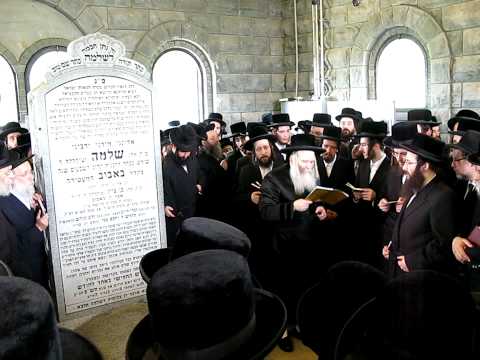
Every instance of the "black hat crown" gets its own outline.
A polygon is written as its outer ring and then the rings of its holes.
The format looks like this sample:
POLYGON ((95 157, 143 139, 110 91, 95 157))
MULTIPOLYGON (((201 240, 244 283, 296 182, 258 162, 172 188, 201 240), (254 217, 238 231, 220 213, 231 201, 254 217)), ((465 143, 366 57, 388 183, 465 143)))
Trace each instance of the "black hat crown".
POLYGON ((29 131, 26 129, 21 127, 21 125, 17 122, 8 122, 8 123, 4 125, 1 129, 0 134, 0 139, 5 139, 7 135, 13 133, 18 132, 24 134, 22 133, 26 133, 29 131))
POLYGON ((232 135, 235 134, 246 134, 247 130, 247 128, 244 122, 242 121, 243 122, 238 122, 230 125, 230 128, 232 135))
POLYGON ((360 131, 357 137, 381 138, 385 137, 388 131, 388 125, 383 121, 374 121, 370 118, 366 118, 361 122, 360 127, 360 131))
POLYGON ((438 124, 438 123, 434 121, 431 111, 428 109, 414 109, 407 112, 407 121, 426 124, 438 124))
POLYGON ((15 153, 10 150, 8 150, 7 146, 4 141, 0 142, 0 169, 8 166, 12 165, 15 160, 17 160, 18 156, 17 157, 15 153))
POLYGON ((332 125, 331 116, 330 114, 322 113, 315 113, 313 117, 312 126, 325 126, 332 125))
POLYGON ((209 114, 208 119, 211 120, 223 120, 223 115, 219 113, 218 113, 213 112, 209 114))
POLYGON ((473 130, 469 130, 465 132, 465 133, 457 144, 452 144, 451 147, 458 149, 465 153, 466 155, 470 155, 478 152, 480 145, 480 132, 473 130))
POLYGON ((180 121, 178 120, 173 120, 169 122, 168 121, 168 126, 172 127, 176 127, 180 126, 180 121))
POLYGON ((323 133, 322 138, 336 141, 340 141, 341 139, 342 131, 340 127, 332 126, 328 127, 325 127, 323 133))
POLYGON ((480 131, 480 120, 479 120, 472 118, 464 118, 458 122, 457 132, 460 134, 469 130, 471 130, 480 131))
POLYGON ((409 151, 414 153, 418 156, 428 161, 437 162, 442 162, 444 158, 442 158, 444 151, 445 147, 445 143, 432 137, 423 134, 417 133, 414 138, 410 141, 405 142, 399 145, 409 151))
POLYGON ((398 147, 400 143, 405 141, 412 140, 417 133, 417 125, 414 123, 405 121, 397 123, 392 126, 392 135, 384 140, 384 145, 391 147, 398 147))
POLYGON ((320 147, 316 145, 315 136, 308 134, 297 134, 291 137, 291 144, 285 148, 279 151, 289 154, 298 151, 313 151, 317 153, 322 153, 326 151, 320 147))
POLYGON ((469 120, 476 120, 480 121, 480 115, 474 111, 469 109, 465 109, 458 111, 457 114, 448 121, 448 126, 450 130, 453 130, 456 123, 461 123, 462 121, 469 120))
POLYGON ((249 131, 248 129, 249 138, 251 139, 255 138, 259 136, 268 135, 269 133, 268 129, 261 123, 249 123, 249 131))
POLYGON ((262 123, 266 124, 267 125, 271 124, 272 122, 272 113, 264 113, 262 116, 262 123))
POLYGON ((272 115, 272 122, 271 126, 292 126, 295 124, 291 121, 288 113, 278 113, 272 115))
POLYGON ((340 121, 342 118, 347 117, 351 118, 356 122, 357 122, 362 119, 361 114, 361 113, 357 111, 352 108, 343 108, 340 114, 336 116, 336 120, 340 121))
POLYGON ((194 128, 190 125, 183 125, 172 129, 170 133, 170 137, 172 142, 180 151, 191 152, 196 150, 198 145, 198 136, 194 128))

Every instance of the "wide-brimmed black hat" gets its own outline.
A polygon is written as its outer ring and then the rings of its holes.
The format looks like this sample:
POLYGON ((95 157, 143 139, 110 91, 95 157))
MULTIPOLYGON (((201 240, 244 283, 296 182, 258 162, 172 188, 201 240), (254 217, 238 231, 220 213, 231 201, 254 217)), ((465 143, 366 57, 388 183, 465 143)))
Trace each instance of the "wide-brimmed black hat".
POLYGON ((471 119, 475 120, 480 121, 480 115, 476 112, 472 110, 468 109, 465 109, 458 111, 455 116, 448 120, 448 128, 453 131, 454 129, 455 124, 462 121, 466 119, 471 120, 471 119))
POLYGON ((345 322, 354 314, 358 307, 378 294, 383 288, 387 280, 384 274, 370 265, 352 261, 345 261, 332 266, 319 282, 304 293, 300 298, 297 309, 298 326, 302 335, 302 342, 309 347, 322 359, 333 359, 333 355, 337 338, 341 331, 345 322))
POLYGON ((454 135, 458 135, 462 136, 464 135, 466 131, 471 130, 480 131, 480 120, 475 119, 471 118, 463 118, 459 120, 458 121, 458 125, 456 130, 454 131, 448 131, 449 134, 454 135))
POLYGON ((417 133, 412 140, 401 143, 400 147, 405 149, 410 152, 414 153, 425 160, 437 163, 441 163, 443 160, 443 155, 445 147, 445 143, 441 141, 431 137, 423 134, 417 133))
POLYGON ((228 137, 246 136, 247 134, 247 128, 246 124, 242 121, 230 125, 231 135, 228 137))
POLYGON ((417 124, 424 125, 437 126, 441 124, 440 122, 437 122, 433 119, 431 111, 428 109, 413 109, 407 112, 407 121, 417 124))
POLYGON ((353 119, 355 123, 356 123, 362 119, 361 113, 357 111, 352 108, 343 108, 340 114, 335 117, 337 119, 336 120, 340 121, 341 119, 346 117, 351 118, 353 119))
POLYGON ((0 280, 0 305, 2 309, 2 320, 0 324, 0 359, 5 360, 28 360, 32 359, 45 360, 61 359, 84 360, 98 360, 103 359, 97 349, 87 340, 72 331, 58 328, 54 306, 49 294, 43 287, 29 280, 22 278, 2 276, 0 280))
POLYGON ((286 328, 286 309, 282 301, 274 294, 254 288, 246 259, 239 254, 226 250, 207 250, 193 253, 183 256, 165 266, 156 272, 147 288, 147 296, 149 313, 134 329, 127 343, 127 360, 143 359, 146 352, 154 353, 156 359, 237 360, 263 359, 274 347, 286 328))
POLYGON ((212 121, 220 123, 220 124, 222 128, 226 127, 226 124, 224 120, 223 119, 223 115, 219 113, 215 113, 213 112, 209 114, 208 119, 207 117, 208 122, 212 122, 212 121))
POLYGON ((456 279, 433 271, 420 270, 404 274, 388 283, 375 299, 361 306, 346 324, 337 342, 337 353, 334 359, 341 360, 346 358, 373 359, 423 360, 432 359, 460 359, 464 360, 478 358, 473 355, 478 339, 479 318, 472 296, 466 287, 456 279), (352 336, 356 334, 356 342, 352 342, 352 336))
POLYGON ((317 153, 322 153, 326 151, 319 146, 315 145, 315 136, 308 134, 296 134, 291 137, 291 144, 285 148, 280 150, 280 152, 290 154, 296 151, 313 151, 317 153))
POLYGON ((298 131, 299 129, 303 131, 303 133, 308 134, 310 133, 312 122, 311 120, 299 120, 297 124, 297 128, 294 130, 298 131))
POLYGON ((223 249, 233 251, 246 257, 250 254, 251 243, 247 235, 238 229, 228 224, 216 220, 199 217, 192 217, 183 221, 175 241, 173 248, 158 249, 150 252, 143 256, 140 262, 140 272, 144 281, 148 283, 155 272, 169 262, 184 255, 197 251, 215 249, 223 249))
POLYGON ((269 125, 272 123, 272 113, 264 113, 263 115, 262 113, 261 121, 262 123, 268 126, 269 125))
POLYGON ((342 134, 342 129, 339 127, 333 126, 328 126, 324 128, 323 133, 320 137, 322 139, 332 140, 340 143, 342 134))
POLYGON ((392 148, 398 148, 400 144, 405 141, 412 140, 414 136, 418 133, 416 124, 410 122, 404 121, 394 124, 392 127, 391 136, 386 137, 383 142, 385 146, 392 148))
POLYGON ((172 142, 177 148, 179 151, 190 152, 196 151, 198 147, 198 137, 195 131, 192 126, 188 125, 183 125, 172 129, 170 133, 170 137, 172 142))
POLYGON ((331 115, 330 114, 322 113, 316 113, 313 115, 313 119, 311 125, 312 126, 319 127, 323 127, 323 128, 331 126, 333 126, 331 119, 331 115))
POLYGON ((254 142, 265 139, 271 141, 272 143, 275 139, 275 138, 262 123, 249 123, 248 125, 252 124, 256 124, 257 125, 252 125, 250 126, 248 131, 249 135, 249 140, 244 143, 243 147, 244 149, 248 151, 252 151, 254 146, 254 142))
POLYGON ((269 127, 274 127, 287 126, 291 127, 295 125, 296 124, 292 121, 291 121, 288 113, 278 113, 272 115, 272 122, 269 127))
POLYGON ((374 121, 370 118, 365 118, 367 119, 362 120, 360 126, 359 133, 354 136, 358 138, 362 137, 382 139, 385 138, 388 132, 388 127, 385 121, 374 121))
POLYGON ((168 124, 169 127, 177 127, 181 125, 181 122, 178 120, 171 120, 173 121, 169 121, 168 124))
POLYGON ((13 133, 18 132, 22 134, 30 132, 27 130, 29 129, 22 128, 18 122, 9 122, 3 126, 0 131, 0 138, 1 140, 5 140, 6 136, 9 134, 13 133))
POLYGON ((452 148, 457 149, 463 152, 464 154, 469 155, 477 153, 480 148, 480 131, 468 130, 462 137, 460 141, 454 144, 449 144, 448 147, 452 148))

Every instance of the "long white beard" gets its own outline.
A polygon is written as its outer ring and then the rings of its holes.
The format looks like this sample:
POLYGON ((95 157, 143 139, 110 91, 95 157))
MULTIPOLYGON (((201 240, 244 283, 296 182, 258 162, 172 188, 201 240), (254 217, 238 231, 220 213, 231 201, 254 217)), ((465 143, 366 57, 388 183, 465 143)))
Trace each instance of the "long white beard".
POLYGON ((310 192, 316 186, 319 179, 316 175, 315 168, 311 170, 307 171, 301 174, 296 167, 290 167, 290 175, 292 182, 294 186, 295 194, 301 196, 306 192, 310 192))
POLYGON ((33 196, 35 192, 34 186, 33 184, 29 185, 25 185, 17 183, 14 182, 13 186, 12 187, 12 193, 14 193, 14 195, 20 199, 25 203, 31 203, 33 196))
POLYGON ((5 197, 10 195, 12 189, 12 185, 6 184, 4 180, 2 179, 0 179, 0 195, 1 197, 5 197))

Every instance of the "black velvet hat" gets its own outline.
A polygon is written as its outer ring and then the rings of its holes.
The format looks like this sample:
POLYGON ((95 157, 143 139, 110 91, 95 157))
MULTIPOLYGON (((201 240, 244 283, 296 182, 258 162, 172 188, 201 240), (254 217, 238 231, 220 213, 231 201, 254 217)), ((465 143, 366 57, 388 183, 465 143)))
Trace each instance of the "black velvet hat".
POLYGON ((29 129, 22 128, 18 122, 9 122, 6 124, 1 128, 0 137, 1 140, 5 140, 8 134, 18 132, 22 134, 30 132, 27 130, 29 129))
POLYGON ((411 141, 407 141, 400 144, 400 147, 405 149, 410 152, 414 153, 425 160, 437 163, 441 163, 443 160, 443 155, 445 147, 445 143, 439 140, 433 138, 429 136, 423 134, 417 133, 411 141))
POLYGON ((471 118, 463 118, 458 120, 458 125, 456 130, 454 131, 449 131, 449 134, 454 135, 459 135, 463 136, 464 135, 466 131, 471 130, 480 131, 480 120, 475 119, 471 118))
POLYGON ((331 115, 330 114, 322 113, 315 113, 312 121, 311 126, 322 127, 326 127, 333 126, 331 119, 331 115))
POLYGON ((361 122, 360 127, 359 133, 354 136, 360 138, 360 137, 375 138, 381 139, 385 138, 388 132, 388 128, 387 124, 383 121, 372 121, 371 118, 366 118, 361 122))
POLYGON ((19 154, 20 158, 25 158, 29 156, 28 154, 31 149, 31 137, 29 132, 27 133, 21 134, 17 139, 17 147, 10 149, 19 154))
POLYGON ((467 155, 469 155, 477 153, 480 147, 480 132, 472 130, 468 130, 462 137, 458 143, 454 144, 447 145, 451 148, 457 149, 461 151, 467 155))
POLYGON ((173 120, 169 122, 168 121, 168 126, 171 127, 177 127, 181 125, 179 124, 181 124, 179 120, 173 120))
POLYGON ((269 125, 272 127, 289 126, 291 127, 295 125, 295 123, 291 121, 288 113, 278 113, 272 115, 272 123, 269 125))
POLYGON ((405 122, 400 122, 393 125, 391 135, 386 137, 383 142, 385 146, 392 148, 398 148, 401 142, 412 140, 414 136, 418 133, 416 124, 410 122, 404 121, 405 122))
POLYGON ((440 122, 435 122, 429 109, 414 109, 407 112, 407 121, 412 122, 416 124, 424 125, 437 126, 441 124, 440 122))
POLYGON ((299 129, 303 131, 304 134, 309 134, 311 129, 312 123, 312 121, 310 120, 300 120, 302 121, 298 121, 296 130, 298 131, 299 129))
POLYGON ((230 125, 231 135, 228 137, 246 136, 247 132, 247 128, 245 123, 242 121, 230 125))
POLYGON ((346 324, 337 342, 337 353, 334 359, 341 360, 347 358, 417 360, 442 359, 442 360, 459 359, 464 360, 478 358, 473 355, 478 338, 479 318, 472 296, 466 287, 455 279, 443 274, 432 271, 419 270, 404 274, 388 283, 375 299, 363 305, 346 324), (352 344, 352 334, 356 335, 356 343, 352 344))
POLYGON ((102 358, 98 351, 92 344, 82 337, 70 331, 58 328, 56 318, 54 306, 49 294, 43 287, 27 279, 14 277, 0 277, 0 306, 2 310, 2 319, 0 323, 0 359, 5 360, 55 360, 70 359, 75 360, 80 359, 77 354, 82 354, 81 360, 98 360, 102 358))
POLYGON ((262 122, 263 123, 268 126, 269 125, 272 123, 272 113, 264 113, 261 118, 262 122))
POLYGON ((191 126, 187 125, 183 125, 176 128, 172 129, 170 136, 172 143, 176 146, 179 151, 189 152, 193 152, 197 150, 198 144, 198 137, 195 131, 191 126))
POLYGON ((352 118, 356 124, 357 123, 362 119, 361 113, 359 112, 358 112, 352 108, 343 108, 340 114, 335 117, 338 121, 345 117, 352 118))
POLYGON ((208 120, 209 123, 213 121, 216 122, 220 123, 220 124, 222 128, 226 127, 226 124, 223 119, 223 115, 219 113, 210 113, 207 120, 208 120))
POLYGON ((308 134, 296 134, 291 137, 291 144, 285 148, 280 150, 280 152, 290 154, 296 151, 313 151, 317 153, 322 153, 326 151, 319 146, 315 145, 315 136, 308 134))
POLYGON ((239 254, 226 250, 206 250, 185 255, 168 264, 156 272, 147 288, 147 296, 149 313, 136 327, 131 334, 127 344, 127 360, 143 359, 147 352, 152 358, 166 360, 238 360, 263 359, 274 347, 286 328, 286 308, 278 297, 266 291, 253 288, 247 260, 239 254))
POLYGON ((150 252, 143 256, 140 263, 140 273, 145 282, 149 283, 154 273, 169 262, 184 255, 198 251, 214 249, 222 249, 234 251, 246 257, 249 255, 251 246, 249 238, 240 230, 228 224, 216 220, 199 217, 193 217, 185 220, 182 224, 174 244, 173 248, 158 249, 150 252))
POLYGON ((475 120, 480 121, 480 115, 474 111, 472 110, 467 109, 463 109, 463 110, 458 111, 456 115, 450 119, 449 119, 447 124, 448 124, 449 129, 453 131, 455 124, 462 121, 466 119, 471 120, 471 119, 475 120))
MULTIPOLYGON (((269 132, 267 128, 260 123, 253 123, 253 124, 257 124, 258 125, 252 125, 248 131, 249 135, 249 140, 244 143, 243 148, 248 151, 252 151, 254 147, 254 144, 256 141, 265 139, 270 141, 273 142, 275 141, 275 137, 269 132)), ((250 122, 248 125, 252 124, 250 122)))
POLYGON ((322 359, 333 359, 336 340, 342 329, 344 324, 354 313, 360 305, 377 295, 382 289, 387 280, 384 274, 370 265, 352 261, 345 261, 332 266, 324 276, 321 281, 306 291, 300 298, 297 309, 297 317, 303 343, 310 348, 322 359))
POLYGON ((220 139, 220 144, 222 148, 226 147, 227 146, 232 146, 233 148, 233 144, 230 137, 226 138, 224 138, 220 139))
POLYGON ((332 126, 325 127, 323 133, 323 134, 319 137, 323 139, 332 140, 338 142, 342 141, 341 140, 342 131, 340 127, 337 127, 332 125, 332 126))

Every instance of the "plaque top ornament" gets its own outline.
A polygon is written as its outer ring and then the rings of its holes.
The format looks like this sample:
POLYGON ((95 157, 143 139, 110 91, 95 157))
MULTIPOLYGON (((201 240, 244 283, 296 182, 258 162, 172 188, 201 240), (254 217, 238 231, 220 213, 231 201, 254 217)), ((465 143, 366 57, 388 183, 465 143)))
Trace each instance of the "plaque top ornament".
POLYGON ((84 67, 93 68, 120 68, 127 71, 148 79, 150 76, 144 65, 125 57, 126 51, 125 46, 122 42, 104 34, 98 33, 94 33, 82 37, 71 42, 68 46, 67 51, 71 59, 62 62, 56 65, 52 66, 47 74, 47 81, 60 75, 76 69, 84 67))

